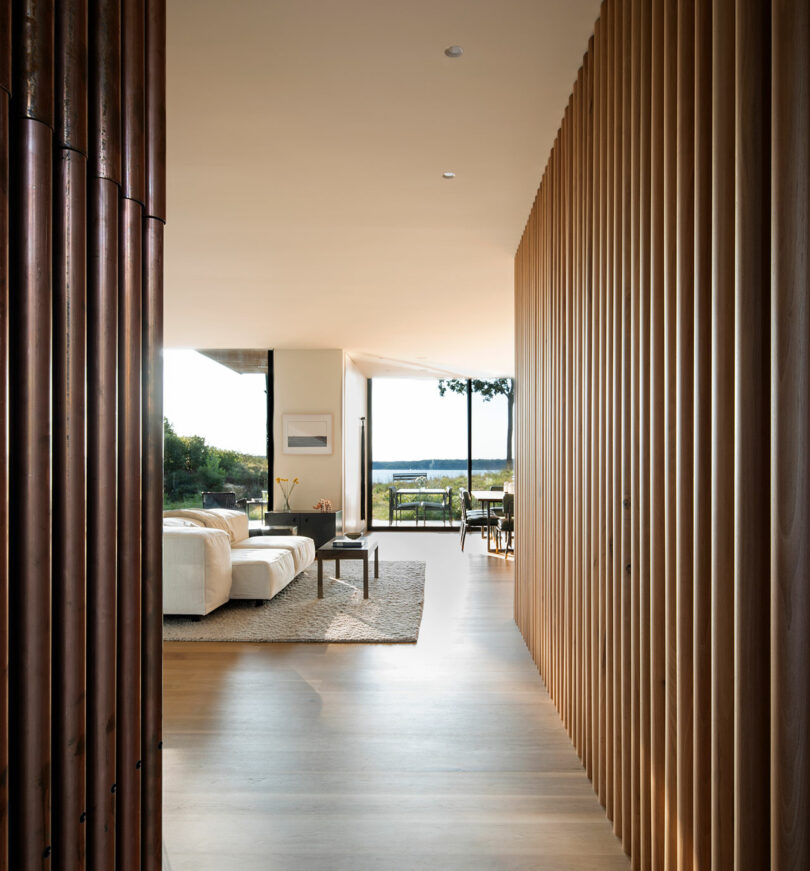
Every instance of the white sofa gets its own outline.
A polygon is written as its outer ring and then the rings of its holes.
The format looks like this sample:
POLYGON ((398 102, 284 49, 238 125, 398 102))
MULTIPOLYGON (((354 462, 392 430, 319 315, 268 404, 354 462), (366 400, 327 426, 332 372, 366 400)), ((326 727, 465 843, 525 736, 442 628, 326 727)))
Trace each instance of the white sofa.
POLYGON ((178 509, 164 512, 164 614, 206 615, 229 599, 270 599, 286 586, 315 560, 314 540, 303 536, 249 536, 249 527, 246 515, 242 512, 223 509, 178 509))

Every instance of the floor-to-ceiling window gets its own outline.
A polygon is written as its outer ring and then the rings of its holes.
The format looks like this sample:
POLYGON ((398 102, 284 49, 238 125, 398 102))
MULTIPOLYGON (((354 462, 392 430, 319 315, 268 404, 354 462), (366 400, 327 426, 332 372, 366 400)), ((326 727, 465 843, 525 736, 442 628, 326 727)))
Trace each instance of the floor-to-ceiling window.
POLYGON ((369 481, 370 525, 377 528, 451 528, 457 526, 460 515, 460 492, 461 488, 486 489, 501 484, 513 475, 510 422, 512 383, 510 379, 475 381, 452 379, 376 377, 372 379, 370 402, 371 432, 369 481))
POLYGON ((267 431, 267 351, 223 351, 165 350, 164 357, 164 501, 166 507, 202 506, 202 492, 233 492, 239 501, 260 520, 262 499, 268 488, 267 431))

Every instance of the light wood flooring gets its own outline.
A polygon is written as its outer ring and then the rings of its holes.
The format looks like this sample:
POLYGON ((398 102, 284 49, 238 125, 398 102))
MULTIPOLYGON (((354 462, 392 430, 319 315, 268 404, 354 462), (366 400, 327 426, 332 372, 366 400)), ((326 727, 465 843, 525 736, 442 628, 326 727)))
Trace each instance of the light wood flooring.
POLYGON ((427 564, 425 608, 419 642, 414 645, 310 645, 167 643, 165 647, 164 836, 172 871, 265 871, 279 869, 346 871, 420 869, 536 869, 555 871, 629 868, 512 619, 513 563, 486 554, 480 538, 469 536, 465 554, 460 554, 457 533, 378 533, 381 559, 424 559, 427 564))

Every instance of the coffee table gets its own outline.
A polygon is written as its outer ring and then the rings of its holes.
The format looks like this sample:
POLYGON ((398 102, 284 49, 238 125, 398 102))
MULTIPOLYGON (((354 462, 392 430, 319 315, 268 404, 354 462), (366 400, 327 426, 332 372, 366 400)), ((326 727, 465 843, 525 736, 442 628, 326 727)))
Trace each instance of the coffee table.
POLYGON ((363 580, 364 598, 369 598, 369 556, 373 551, 374 557, 374 577, 379 579, 379 557, 377 541, 373 539, 362 539, 362 547, 344 548, 334 546, 335 539, 333 538, 317 549, 316 556, 318 567, 318 587, 317 594, 318 598, 323 598, 323 559, 334 559, 336 566, 335 578, 340 578, 340 560, 363 560, 363 580))

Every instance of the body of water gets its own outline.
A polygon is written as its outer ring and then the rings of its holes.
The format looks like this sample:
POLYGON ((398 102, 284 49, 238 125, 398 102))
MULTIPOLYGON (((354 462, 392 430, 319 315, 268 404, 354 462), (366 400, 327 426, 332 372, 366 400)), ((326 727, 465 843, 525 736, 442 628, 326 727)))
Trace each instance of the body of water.
MULTIPOLYGON (((390 483, 393 479, 393 475, 405 473, 410 474, 414 474, 414 470, 410 469, 389 469, 372 469, 372 483, 376 484, 381 483, 390 483)), ((456 469, 442 469, 426 470, 428 479, 436 478, 466 476, 467 472, 467 467, 456 469)), ((480 474, 490 472, 499 471, 499 469, 484 469, 476 467, 473 470, 473 474, 480 474)))

